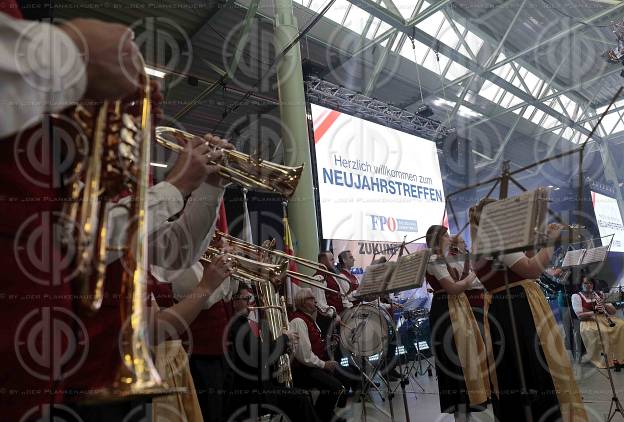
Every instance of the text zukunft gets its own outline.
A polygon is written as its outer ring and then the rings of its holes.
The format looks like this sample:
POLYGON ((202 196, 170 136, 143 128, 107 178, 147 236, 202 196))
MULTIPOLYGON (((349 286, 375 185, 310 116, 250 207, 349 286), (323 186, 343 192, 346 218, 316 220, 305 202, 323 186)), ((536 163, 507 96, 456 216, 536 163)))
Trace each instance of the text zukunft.
POLYGON ((382 178, 363 175, 337 170, 323 168, 323 183, 346 187, 356 189, 367 190, 394 195, 427 200, 437 202, 444 202, 443 195, 441 190, 423 186, 389 180, 382 178))

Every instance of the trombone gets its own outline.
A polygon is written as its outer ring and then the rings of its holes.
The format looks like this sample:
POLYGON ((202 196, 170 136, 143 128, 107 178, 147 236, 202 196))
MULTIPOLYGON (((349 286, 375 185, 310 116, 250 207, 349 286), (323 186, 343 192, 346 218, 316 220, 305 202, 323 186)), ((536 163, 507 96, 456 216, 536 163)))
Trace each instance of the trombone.
MULTIPOLYGON (((225 252, 229 260, 233 265, 233 272, 232 277, 244 280, 248 280, 256 284, 269 280, 275 284, 279 284, 279 280, 289 276, 313 287, 316 287, 331 293, 342 295, 342 292, 330 288, 320 283, 320 279, 288 270, 288 260, 284 260, 277 264, 263 262, 263 257, 258 254, 254 255, 253 251, 238 249, 239 252, 245 253, 253 258, 248 258, 235 253, 225 252)), ((217 248, 210 246, 200 260, 209 263, 217 256, 222 254, 222 251, 217 248)))
MULTIPOLYGON (((280 194, 288 200, 293 195, 297 187, 303 169, 303 165, 292 167, 278 164, 236 151, 223 149, 224 159, 220 162, 211 162, 210 164, 217 165, 221 176, 234 183, 249 189, 258 189, 280 194)), ((165 148, 180 153, 185 147, 179 143, 199 137, 188 132, 171 127, 160 126, 155 128, 156 142, 165 148)))
MULTIPOLYGON (((263 246, 256 245, 230 235, 219 231, 215 231, 215 240, 223 239, 233 250, 242 253, 247 254, 255 259, 260 260, 273 259, 281 261, 293 261, 300 265, 310 268, 324 275, 330 275, 347 283, 350 287, 348 293, 338 292, 332 289, 326 288, 324 289, 347 297, 351 290, 351 284, 348 278, 341 274, 337 274, 329 271, 325 265, 303 258, 288 254, 284 252, 263 246)), ((316 285, 320 280, 314 277, 287 269, 287 275, 313 286, 324 288, 316 285), (311 283, 305 280, 313 281, 311 283)))

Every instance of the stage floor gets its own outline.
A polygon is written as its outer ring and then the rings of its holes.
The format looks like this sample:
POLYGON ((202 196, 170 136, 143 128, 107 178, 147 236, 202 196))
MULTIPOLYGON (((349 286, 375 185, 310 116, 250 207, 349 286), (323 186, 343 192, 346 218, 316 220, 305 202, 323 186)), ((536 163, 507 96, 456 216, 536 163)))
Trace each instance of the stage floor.
MULTIPOLYGON (((573 366, 575 373, 588 414, 590 422, 605 422, 611 402, 611 391, 605 370, 598 370, 590 363, 573 366)), ((415 380, 424 388, 424 393, 412 379, 406 388, 410 418, 411 422, 454 422, 454 416, 440 413, 439 408, 437 385, 434 372, 433 378, 426 375, 417 376, 415 380)), ((370 422, 383 421, 391 421, 389 403, 381 400, 379 392, 373 392, 369 394, 371 402, 366 404, 366 420, 362 415, 362 406, 351 399, 339 415, 350 421, 366 421, 370 422)), ((406 421, 403 400, 400 387, 398 388, 392 400, 392 406, 395 421, 406 421)), ((624 369, 620 372, 612 371, 614 382, 618 396, 624 403, 624 369)), ((491 405, 487 411, 473 414, 471 421, 476 422, 495 422, 492 414, 491 405)), ((616 416, 613 421, 623 421, 624 417, 616 416)), ((390 384, 393 389, 398 386, 398 382, 394 382, 390 384)), ((386 388, 381 388, 384 393, 386 388)))

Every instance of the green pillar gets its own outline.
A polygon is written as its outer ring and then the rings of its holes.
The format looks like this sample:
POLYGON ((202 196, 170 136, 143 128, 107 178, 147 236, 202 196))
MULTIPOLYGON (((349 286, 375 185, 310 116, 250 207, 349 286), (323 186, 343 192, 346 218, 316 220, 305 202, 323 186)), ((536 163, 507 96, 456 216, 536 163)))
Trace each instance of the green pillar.
MULTIPOLYGON (((311 160, 308 133, 303 77, 301 62, 300 44, 298 43, 290 49, 277 66, 278 91, 279 95, 282 139, 284 150, 284 160, 287 165, 295 165, 304 164, 304 169, 297 190, 289 202, 288 213, 297 255, 301 257, 316 261, 319 249, 317 225, 312 178, 311 160)), ((298 26, 293 13, 293 5, 292 0, 274 0, 275 20, 275 50, 277 55, 284 50, 299 34, 298 26)))

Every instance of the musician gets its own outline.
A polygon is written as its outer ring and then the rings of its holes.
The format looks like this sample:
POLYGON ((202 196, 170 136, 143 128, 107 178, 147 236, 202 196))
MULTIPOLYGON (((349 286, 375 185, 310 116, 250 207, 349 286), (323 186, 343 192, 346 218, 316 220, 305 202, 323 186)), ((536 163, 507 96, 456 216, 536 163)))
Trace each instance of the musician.
POLYGON ((624 321, 615 316, 616 310, 612 304, 605 302, 604 295, 595 290, 595 280, 584 275, 582 283, 582 290, 572 296, 572 306, 580 321, 580 331, 587 353, 586 358, 599 368, 605 368, 605 364, 602 351, 596 320, 600 326, 606 355, 611 366, 616 362, 624 362, 624 321))
MULTIPOLYGON (((318 313, 317 322, 321 329, 324 336, 330 336, 331 332, 332 326, 339 322, 341 313, 343 309, 343 305, 342 298, 336 294, 327 292, 323 289, 315 287, 310 288, 315 296, 318 313)), ((338 290, 339 286, 336 280, 333 276, 318 271, 314 274, 319 279, 318 284, 338 290)), ((322 252, 318 254, 318 261, 328 268, 333 268, 333 254, 330 252, 322 252)))
MULTIPOLYGON (((290 330, 283 330, 282 336, 273 341, 268 320, 262 317, 259 321, 249 321, 249 307, 252 302, 256 302, 252 290, 248 285, 241 283, 232 300, 235 315, 230 322, 227 336, 228 346, 226 357, 232 370, 233 380, 230 390, 228 404, 230 418, 236 414, 236 420, 242 420, 251 416, 241 409, 250 404, 249 412, 253 414, 256 410, 253 405, 272 405, 293 421, 298 420, 312 422, 319 422, 308 391, 290 387, 279 383, 275 376, 276 367, 279 357, 295 348, 298 343, 298 334, 290 330), (252 324, 257 324, 257 328, 252 328, 252 324)), ((262 316, 264 311, 260 310, 262 316)))
MULTIPOLYGON (((46 331, 52 335, 46 344, 37 346, 37 351, 46 354, 45 365, 34 373, 28 371, 29 367, 21 358, 32 359, 28 351, 16 349, 29 333, 29 327, 20 324, 28 322, 48 327, 71 326, 75 321, 57 321, 59 315, 72 315, 71 288, 67 280, 73 269, 67 263, 58 239, 51 236, 49 243, 38 243, 31 251, 44 261, 46 268, 27 268, 18 265, 15 253, 27 247, 29 240, 41 239, 37 234, 52 233, 63 204, 63 192, 59 182, 63 178, 59 157, 53 156, 57 149, 20 144, 25 138, 16 136, 23 129, 39 124, 46 113, 60 111, 80 101, 121 99, 137 90, 139 70, 132 65, 140 56, 127 27, 93 20, 78 19, 59 26, 20 20, 21 14, 17 1, 5 0, 0 3, 0 97, 0 184, 2 188, 0 212, 0 249, 2 258, 3 287, 0 302, 0 317, 2 321, 0 349, 4 364, 0 370, 0 406, 5 420, 19 421, 29 413, 37 419, 38 405, 61 403, 63 399, 61 382, 68 344, 66 332, 61 333, 57 329, 46 331), (60 345, 60 353, 48 353, 38 347, 60 345), (33 146, 33 157, 18 155, 20 162, 16 161, 16 154, 33 146), (61 55, 64 60, 58 60, 47 52, 61 55), (55 75, 48 79, 42 75, 55 75), (41 249, 45 255, 37 255, 41 249)), ((42 141, 54 145, 45 132, 42 141)))
POLYGON ((434 290, 434 294, 429 316, 439 393, 440 408, 442 413, 453 413, 456 421, 467 421, 471 412, 484 410, 490 391, 484 345, 477 323, 470 309, 470 305, 464 292, 471 287, 476 275, 470 271, 464 278, 459 279, 458 274, 446 261, 450 242, 447 227, 435 225, 429 228, 426 234, 427 246, 432 249, 433 254, 427 267, 426 280, 434 290))
MULTIPOLYGON (((223 153, 212 148, 232 148, 227 142, 217 137, 207 136, 190 140, 179 154, 165 180, 150 188, 147 193, 148 241, 151 251, 148 262, 166 267, 168 269, 151 265, 148 276, 154 285, 167 284, 171 289, 171 284, 191 279, 192 289, 196 288, 202 278, 203 268, 197 261, 213 231, 218 206, 221 201, 223 189, 217 167, 205 164, 211 160, 218 160, 223 153), (192 260, 196 267, 185 268, 192 260)), ((124 269, 121 261, 119 248, 113 248, 107 255, 108 267, 104 285, 105 297, 101 309, 94 315, 82 315, 91 345, 82 367, 91 377, 84 377, 78 372, 65 381, 74 394, 89 394, 89 390, 96 390, 109 385, 121 358, 118 345, 119 329, 124 322, 119 320, 120 299, 122 291, 120 280, 124 269), (108 365, 101 365, 104 360, 108 365)), ((124 206, 113 206, 109 214, 107 242, 111 245, 125 245, 126 228, 133 218, 124 206)), ((77 410, 81 415, 91 419, 103 413, 99 408, 84 407, 77 410)), ((120 200, 117 205, 126 204, 131 198, 127 197, 120 200)), ((179 356, 185 356, 179 347, 177 351, 179 356)), ((159 346, 158 351, 162 352, 166 346, 159 346)), ((104 419, 113 417, 104 413, 104 419)), ((171 357, 170 349, 165 355, 171 357)))
MULTIPOLYGON (((484 308, 486 326, 484 332, 492 383, 492 399, 494 414, 497 419, 506 422, 524 421, 531 417, 535 421, 586 421, 587 417, 558 326, 539 286, 535 280, 550 262, 553 252, 552 246, 541 249, 530 258, 521 252, 502 255, 496 260, 484 258, 474 262, 472 266, 487 291, 484 308), (522 396, 521 379, 525 382, 527 397, 522 396), (518 361, 522 362, 522 378, 518 374, 518 361), (513 332, 517 332, 518 342, 514 340, 513 332), (509 288, 509 299, 506 293, 506 282, 509 288)), ((471 237, 474 245, 483 207, 495 200, 487 198, 481 201, 470 210, 471 237)), ((559 225, 548 225, 548 237, 551 242, 557 239, 561 229, 559 225)))
POLYGON ((340 274, 344 275, 349 281, 350 285, 350 289, 345 289, 343 288, 345 292, 351 290, 350 300, 353 303, 352 296, 359 286, 359 283, 357 277, 351 273, 351 269, 353 268, 355 260, 350 250, 346 250, 339 253, 338 258, 338 264, 336 268, 339 270, 340 274))
MULTIPOLYGON (((482 284, 476 276, 471 285, 465 292, 474 314, 480 326, 482 324, 483 302, 484 289, 482 284)), ((452 237, 449 249, 449 256, 457 257, 463 255, 465 256, 468 252, 464 239, 461 236, 457 235, 452 237)), ((470 260, 467 259, 462 260, 454 260, 449 263, 451 268, 453 268, 458 272, 457 279, 462 279, 466 277, 470 271, 470 260)))
MULTIPOLYGON (((328 305, 335 308, 337 314, 340 315, 344 309, 344 305, 342 298, 339 294, 326 291, 324 291, 328 305)), ((331 273, 338 273, 334 265, 334 257, 332 252, 328 251, 324 251, 318 254, 318 262, 324 265, 331 273)), ((342 290, 336 278, 329 274, 316 271, 315 275, 322 275, 326 284, 330 289, 338 291, 342 290)))
POLYGON ((152 339, 156 344, 155 359, 156 367, 164 382, 172 386, 186 387, 186 391, 157 397, 153 399, 153 408, 154 418, 158 419, 159 414, 165 409, 175 409, 179 415, 183 415, 185 420, 201 422, 203 419, 188 362, 188 357, 181 340, 189 326, 201 312, 206 301, 232 273, 232 266, 222 254, 211 262, 205 264, 201 280, 193 290, 180 301, 175 300, 171 283, 151 277, 148 287, 152 300, 150 308, 152 312, 150 320, 154 321, 152 339))
POLYGON ((328 360, 325 339, 316 321, 316 301, 312 290, 308 288, 298 289, 295 299, 297 311, 292 314, 290 325, 292 331, 298 333, 299 341, 294 353, 294 361, 292 367, 294 385, 300 388, 321 390, 315 406, 317 414, 322 421, 342 421, 343 419, 334 415, 334 410, 344 392, 345 388, 339 379, 334 376, 339 365, 337 361, 328 360))

